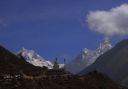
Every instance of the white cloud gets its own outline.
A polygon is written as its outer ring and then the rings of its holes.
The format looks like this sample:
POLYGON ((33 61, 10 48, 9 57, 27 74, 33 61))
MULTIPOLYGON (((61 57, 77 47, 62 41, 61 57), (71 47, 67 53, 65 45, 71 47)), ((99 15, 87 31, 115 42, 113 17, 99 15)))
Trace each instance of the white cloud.
POLYGON ((102 11, 104 10, 100 11, 101 10, 97 11, 89 11, 91 12, 87 15, 87 19, 86 19, 88 23, 91 30, 105 35, 106 36, 121 35, 128 35, 128 4, 123 4, 119 6, 111 9, 107 11, 102 11))

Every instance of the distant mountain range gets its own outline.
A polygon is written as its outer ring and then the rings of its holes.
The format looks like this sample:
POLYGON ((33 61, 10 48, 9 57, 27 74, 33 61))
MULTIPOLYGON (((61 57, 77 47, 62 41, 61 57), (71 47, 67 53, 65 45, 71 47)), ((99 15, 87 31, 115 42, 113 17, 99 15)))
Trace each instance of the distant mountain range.
MULTIPOLYGON (((53 65, 53 64, 37 54, 37 53, 32 50, 28 50, 24 48, 16 54, 13 53, 9 51, 5 48, 1 46, 0 47, 0 89, 70 89, 79 89, 83 88, 92 89, 127 89, 128 85, 128 69, 127 71, 128 63, 128 39, 122 41, 117 44, 112 48, 110 41, 108 39, 104 39, 97 48, 96 50, 91 50, 85 49, 81 52, 81 56, 77 56, 78 60, 74 59, 78 61, 72 61, 73 64, 68 63, 71 67, 73 71, 78 67, 81 71, 78 76, 78 74, 75 75, 62 68, 57 70, 52 69, 53 65), (121 86, 116 84, 119 84, 127 86, 125 87, 121 86), (84 65, 84 69, 82 69, 83 67, 84 65)), ((63 64, 60 65, 63 66, 63 64)), ((67 69, 67 65, 66 66, 67 69)))
MULTIPOLYGON (((110 40, 107 38, 105 38, 99 45, 96 49, 97 50, 90 50, 86 48, 82 50, 80 54, 72 61, 65 66, 66 70, 74 74, 77 74, 78 73, 90 65, 95 62, 98 57, 107 51, 112 48, 112 46, 110 40)), ((53 67, 53 63, 50 61, 49 61, 42 57, 33 50, 29 50, 25 48, 23 48, 19 51, 18 51, 17 55, 20 55, 18 54, 22 55, 22 56, 26 61, 35 66, 43 67, 44 66, 50 68, 48 69, 52 69, 53 67)), ((64 64, 59 64, 60 68, 63 68, 64 66, 64 64)))
POLYGON ((111 49, 112 47, 110 40, 107 38, 105 38, 99 45, 95 50, 90 50, 86 48, 82 50, 78 56, 65 66, 66 70, 72 72, 70 73, 77 74, 78 73, 87 67, 94 63, 99 56, 103 54, 107 51, 111 49))
POLYGON ((96 70, 100 72, 104 73, 110 76, 115 81, 119 83, 123 83, 123 84, 127 83, 128 85, 128 69, 127 71, 128 65, 128 39, 127 39, 125 40, 124 40, 120 42, 114 47, 113 48, 102 55, 98 57, 98 59, 91 65, 83 70, 82 70, 80 74, 85 74, 89 72, 90 71, 96 70))
MULTIPOLYGON (((96 71, 90 72, 88 74, 80 76, 78 75, 73 75, 70 73, 69 73, 62 69, 55 70, 53 69, 48 69, 45 67, 40 67, 34 66, 28 62, 27 63, 25 58, 20 55, 16 55, 13 53, 4 48, 5 47, 0 46, 0 89, 128 89, 117 84, 106 75, 96 71)), ((36 58, 38 57, 33 57, 36 58)))
MULTIPOLYGON (((98 71, 102 73, 104 73, 110 76, 115 81, 119 83, 127 86, 128 84, 128 71, 126 69, 128 66, 128 47, 128 40, 124 40, 122 41, 112 48, 112 46, 110 40, 105 38, 99 45, 96 49, 97 50, 92 50, 86 49, 86 48, 81 51, 80 55, 78 55, 75 59, 65 66, 66 69, 68 71, 74 74, 80 73, 81 74, 85 74, 91 71, 97 70, 98 71)), ((44 66, 48 67, 50 69, 54 68, 53 67, 53 63, 50 62, 45 59, 37 54, 37 53, 32 50, 29 50, 24 48, 17 53, 20 54, 21 54, 24 60, 31 64, 35 66, 43 67, 44 66)), ((60 66, 64 66, 63 64, 60 64, 60 66)), ((17 68, 19 68, 18 66, 17 68)))

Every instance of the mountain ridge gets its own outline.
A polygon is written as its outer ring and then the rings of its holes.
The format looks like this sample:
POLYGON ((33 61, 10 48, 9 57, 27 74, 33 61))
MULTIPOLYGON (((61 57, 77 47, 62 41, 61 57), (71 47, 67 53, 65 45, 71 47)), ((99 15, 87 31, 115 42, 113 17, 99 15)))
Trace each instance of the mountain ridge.
POLYGON ((72 73, 76 74, 83 70, 85 68, 89 66, 95 62, 98 57, 104 53, 112 48, 111 42, 110 42, 109 38, 104 38, 103 42, 102 40, 98 47, 94 50, 92 50, 85 48, 81 51, 79 55, 68 64, 66 65, 66 69, 72 73))
POLYGON ((33 50, 30 50, 23 48, 16 54, 19 55, 20 54, 26 61, 35 66, 43 67, 44 66, 49 68, 50 69, 54 68, 53 67, 53 64, 49 61, 42 57, 33 50))
POLYGON ((25 59, 20 55, 17 56, 6 49, 0 47, 0 89, 121 89, 119 88, 128 89, 121 86, 117 84, 106 75, 102 73, 96 71, 90 72, 87 74, 81 76, 72 74, 67 72, 63 69, 56 70, 52 69, 48 69, 45 67, 41 68, 41 67, 34 66, 31 64, 25 61, 25 59))

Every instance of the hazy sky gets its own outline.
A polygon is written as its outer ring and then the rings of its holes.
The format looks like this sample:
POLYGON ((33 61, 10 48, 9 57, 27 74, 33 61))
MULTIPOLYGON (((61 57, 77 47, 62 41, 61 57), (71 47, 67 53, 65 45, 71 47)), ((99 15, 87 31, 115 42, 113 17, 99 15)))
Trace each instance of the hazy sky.
MULTIPOLYGON (((13 52, 17 52, 19 50, 23 47, 34 50, 42 56, 47 59, 53 60, 56 57, 62 58, 65 57, 69 60, 73 58, 78 55, 81 49, 86 48, 92 49, 96 48, 98 44, 104 37, 104 36, 98 33, 89 30, 89 28, 87 24, 86 19, 87 14, 91 11, 102 10, 111 10, 109 9, 122 5, 120 4, 128 3, 128 0, 0 0, 0 44, 7 48, 13 52)), ((126 36, 124 37, 120 36, 112 37, 112 41, 114 44, 122 39, 128 37, 126 36)))

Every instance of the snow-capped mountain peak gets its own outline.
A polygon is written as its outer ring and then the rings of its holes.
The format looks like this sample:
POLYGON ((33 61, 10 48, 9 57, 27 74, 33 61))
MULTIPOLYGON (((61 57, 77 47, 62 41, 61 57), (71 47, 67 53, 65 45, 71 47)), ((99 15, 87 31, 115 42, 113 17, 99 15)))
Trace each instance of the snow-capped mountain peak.
POLYGON ((82 49, 81 53, 88 54, 90 50, 86 48, 82 49))
POLYGON ((33 50, 29 50, 24 48, 23 47, 21 51, 22 55, 23 56, 28 60, 36 59, 40 60, 44 60, 44 61, 46 60, 39 55, 33 50))
POLYGON ((113 48, 112 47, 110 40, 108 37, 105 37, 101 43, 99 45, 97 49, 97 50, 105 52, 106 51, 109 49, 113 48))
POLYGON ((53 67, 53 64, 49 61, 46 60, 35 52, 34 50, 30 50, 26 49, 24 47, 16 54, 21 54, 21 56, 23 56, 26 60, 28 62, 34 65, 34 66, 38 66, 42 67, 45 66, 49 68, 50 69, 54 68, 53 67))
POLYGON ((72 61, 70 63, 66 65, 66 69, 71 72, 74 73, 78 73, 82 70, 94 63, 99 56, 103 54, 107 51, 112 48, 111 42, 110 42, 109 38, 105 38, 98 46, 95 50, 89 50, 91 49, 84 48, 78 56, 72 61))

